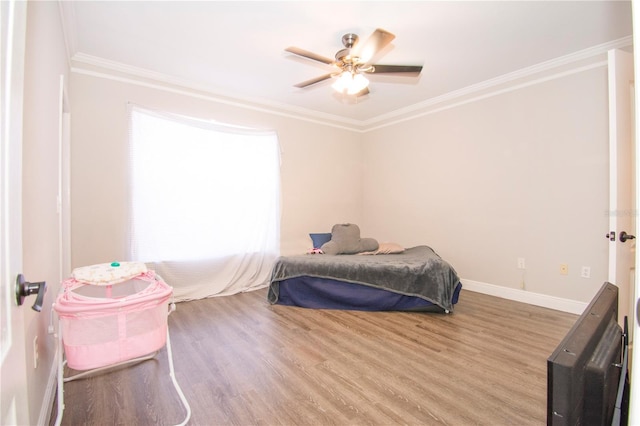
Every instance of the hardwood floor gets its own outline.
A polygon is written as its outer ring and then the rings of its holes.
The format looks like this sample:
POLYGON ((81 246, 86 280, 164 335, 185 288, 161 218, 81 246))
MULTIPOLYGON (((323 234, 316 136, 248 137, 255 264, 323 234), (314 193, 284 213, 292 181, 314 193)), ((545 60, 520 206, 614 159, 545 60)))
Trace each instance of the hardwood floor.
MULTIPOLYGON (((315 310, 267 304, 265 288, 251 293, 180 303, 169 318, 169 323, 176 376, 192 409, 190 425, 396 425, 540 425, 546 423, 546 360, 578 316, 462 290, 459 303, 452 314, 315 310)), ((154 359, 102 375, 65 384, 65 406, 62 425, 167 425, 180 423, 186 414, 171 382, 165 347, 154 359)), ((56 409, 54 405, 51 425, 55 419, 56 409)))

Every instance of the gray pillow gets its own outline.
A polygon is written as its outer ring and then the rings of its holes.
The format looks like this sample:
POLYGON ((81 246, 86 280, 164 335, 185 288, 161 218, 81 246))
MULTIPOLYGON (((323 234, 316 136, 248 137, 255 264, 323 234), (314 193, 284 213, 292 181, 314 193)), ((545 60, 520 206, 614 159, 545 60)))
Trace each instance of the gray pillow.
POLYGON ((371 238, 360 238, 360 229, 356 224, 337 224, 333 226, 331 234, 331 240, 323 244, 321 248, 324 254, 336 255, 341 254, 356 254, 361 252, 374 251, 378 249, 379 245, 375 239, 371 238))

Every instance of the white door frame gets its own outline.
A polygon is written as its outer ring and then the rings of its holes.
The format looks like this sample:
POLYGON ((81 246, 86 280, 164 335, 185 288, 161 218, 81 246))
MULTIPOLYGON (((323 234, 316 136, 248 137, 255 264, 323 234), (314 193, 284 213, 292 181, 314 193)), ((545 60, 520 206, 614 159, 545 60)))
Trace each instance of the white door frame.
POLYGON ((0 338, 0 424, 30 424, 26 368, 23 308, 18 307, 15 300, 15 281, 22 268, 22 141, 24 68, 27 15, 27 1, 2 0, 0 4, 0 43, 1 47, 0 57, 2 62, 0 68, 0 161, 0 294, 1 333, 0 338))
MULTIPOLYGON (((631 369, 630 380, 630 399, 629 420, 628 424, 633 425, 640 424, 640 345, 636 345, 636 347, 632 349, 630 365, 631 369)), ((640 336, 640 327, 638 309, 640 302, 640 280, 636 279, 635 282, 633 299, 635 302, 635 321, 629 325, 634 329, 635 336, 640 336)), ((640 10, 637 6, 638 2, 632 2, 632 16, 634 32, 634 39, 640 40, 640 10)), ((636 203, 634 212, 637 218, 638 212, 638 208, 637 204, 640 199, 640 178, 638 177, 640 169, 640 159, 636 151, 634 160, 636 173, 635 179, 636 203)), ((634 71, 635 81, 640 81, 640 47, 638 42, 635 42, 633 47, 634 53, 634 71)), ((634 108, 635 136, 635 147, 640 146, 638 138, 637 123, 640 123, 640 108, 634 108)), ((637 254, 635 257, 635 267, 636 271, 640 270, 640 262, 637 254)), ((640 99, 638 95, 638 88, 640 85, 635 84, 635 99, 640 99)))

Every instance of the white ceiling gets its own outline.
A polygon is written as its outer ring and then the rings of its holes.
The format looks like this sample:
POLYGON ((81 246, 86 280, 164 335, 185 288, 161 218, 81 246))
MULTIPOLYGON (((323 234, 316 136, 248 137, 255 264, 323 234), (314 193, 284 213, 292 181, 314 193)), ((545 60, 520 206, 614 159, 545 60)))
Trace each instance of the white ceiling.
POLYGON ((624 1, 495 1, 286 1, 282 2, 268 1, 62 1, 68 47, 76 66, 95 64, 170 81, 205 90, 213 94, 329 118, 335 116, 352 123, 364 123, 426 102, 431 99, 582 50, 626 40, 628 46, 632 34, 631 3, 624 1), (375 62, 383 64, 425 65, 420 77, 370 75, 370 94, 355 101, 334 94, 329 80, 304 89, 292 87, 297 83, 328 73, 333 69, 321 63, 298 57, 284 51, 287 46, 295 46, 331 58, 342 47, 341 36, 352 31, 365 40, 378 27, 396 34, 396 38, 375 62))

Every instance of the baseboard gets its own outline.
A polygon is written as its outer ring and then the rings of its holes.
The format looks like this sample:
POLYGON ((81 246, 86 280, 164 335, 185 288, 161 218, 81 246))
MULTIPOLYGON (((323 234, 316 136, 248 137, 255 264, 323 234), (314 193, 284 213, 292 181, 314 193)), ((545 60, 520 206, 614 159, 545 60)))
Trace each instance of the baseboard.
POLYGON ((38 425, 49 425, 57 390, 58 357, 59 354, 57 350, 54 355, 52 364, 51 365, 45 394, 44 394, 39 416, 38 425))
POLYGON ((463 289, 506 299, 543 307, 579 315, 586 309, 588 303, 541 294, 518 289, 511 288, 470 280, 462 279, 463 289))

